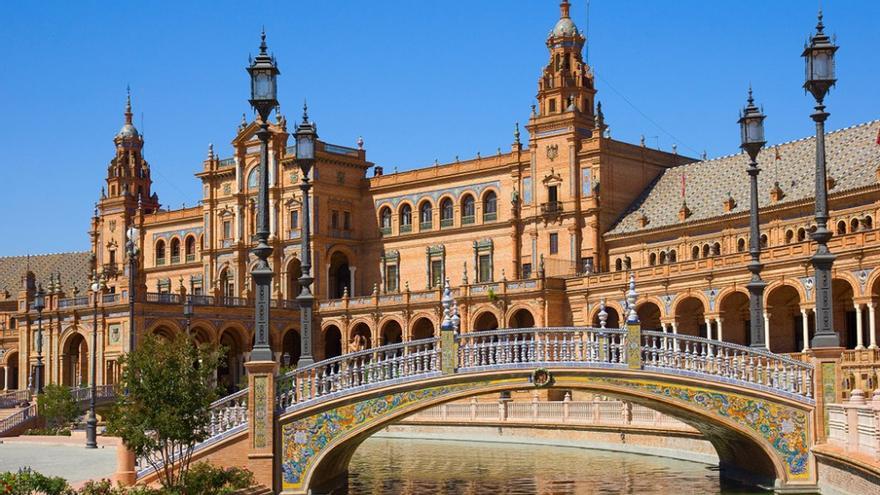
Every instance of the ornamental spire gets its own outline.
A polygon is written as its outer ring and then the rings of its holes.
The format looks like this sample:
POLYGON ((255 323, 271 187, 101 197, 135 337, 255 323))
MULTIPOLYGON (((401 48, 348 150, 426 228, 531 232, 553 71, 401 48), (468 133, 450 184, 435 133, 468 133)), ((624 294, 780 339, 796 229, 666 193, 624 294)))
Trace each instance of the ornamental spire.
POLYGON ((568 0, 563 0, 560 4, 560 17, 563 18, 569 18, 570 16, 570 4, 568 0))
POLYGON ((127 86, 127 94, 125 112, 124 111, 125 119, 125 124, 132 124, 132 118, 131 99, 131 95, 130 86, 127 86))

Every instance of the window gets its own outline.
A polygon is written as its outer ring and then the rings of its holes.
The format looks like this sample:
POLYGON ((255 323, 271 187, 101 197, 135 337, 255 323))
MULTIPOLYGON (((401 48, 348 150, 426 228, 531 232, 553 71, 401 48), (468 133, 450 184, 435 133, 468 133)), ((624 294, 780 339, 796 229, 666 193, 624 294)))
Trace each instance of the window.
POLYGON ((854 232, 858 231, 859 227, 859 221, 857 218, 853 218, 850 223, 850 232, 854 232))
POLYGON ((347 231, 352 229, 351 228, 351 212, 347 211, 343 211, 343 229, 347 231))
POLYGON ((420 230, 430 230, 432 227, 432 204, 428 201, 423 201, 419 207, 420 230))
POLYGON ((667 256, 665 252, 663 251, 662 250, 659 254, 659 264, 664 265, 662 264, 666 264, 667 260, 667 256))
POLYGON ((709 257, 710 253, 710 246, 707 244, 706 244, 702 246, 702 257, 704 258, 709 257))
POLYGON ((769 243, 767 234, 762 234, 760 240, 760 247, 763 248, 767 248, 769 243))
POLYGON ((797 239, 800 243, 800 241, 804 241, 806 238, 806 230, 803 228, 799 228, 797 234, 797 239))
POLYGON ((558 200, 558 186, 553 185, 555 186, 549 186, 548 189, 548 202, 553 203, 557 202, 558 200))
POLYGON ((180 240, 177 238, 173 238, 170 243, 171 257, 171 262, 172 264, 180 262, 180 240))
POLYGON ((866 230, 871 230, 873 225, 871 216, 866 216, 863 220, 862 225, 863 223, 863 228, 866 230))
POLYGON ((693 246, 692 251, 692 260, 694 260, 699 259, 700 255, 700 250, 699 246, 693 246))
POLYGON ((523 180, 523 189, 522 194, 523 204, 527 205, 531 204, 532 200, 532 177, 524 177, 523 180))
POLYGON ((592 191, 591 168, 583 168, 582 171, 582 197, 588 197, 592 195, 592 191))
POLYGON ((549 250, 551 255, 558 253, 558 233, 551 233, 549 237, 549 250))
POLYGON ((195 236, 188 236, 185 241, 185 252, 186 262, 191 262, 195 261, 195 236))
POLYGON ((443 263, 442 259, 435 259, 430 261, 430 278, 432 287, 443 287, 443 263))
POLYGON ((651 266, 655 266, 657 261, 657 258, 656 253, 650 253, 649 258, 649 265, 651 266))
POLYGON ((475 202, 474 197, 468 194, 469 195, 465 195, 462 201, 462 212, 461 210, 462 219, 461 224, 470 224, 474 223, 475 213, 475 202))
POLYGON ((478 270, 479 278, 478 282, 481 283, 491 282, 493 277, 492 276, 492 254, 480 254, 478 257, 478 263, 479 267, 478 270))
POLYGON ((233 238, 232 237, 231 222, 230 220, 226 220, 224 221, 223 222, 223 228, 222 226, 223 237, 221 237, 225 240, 233 238))
POLYGON ((110 249, 112 250, 109 250, 109 263, 111 267, 116 265, 116 252, 114 249, 110 249))
POLYGON ((673 263, 677 261, 677 254, 675 249, 669 251, 668 258, 669 263, 673 263))
POLYGON ((339 228, 339 212, 336 210, 332 210, 331 213, 331 229, 336 230, 339 228))
POLYGON ((737 242, 737 252, 744 252, 745 250, 746 242, 744 238, 740 238, 737 242))
POLYGON ((532 267, 531 263, 523 263, 522 266, 521 272, 522 272, 521 276, 525 279, 530 278, 532 274, 532 267))
POLYGON ((841 220, 837 224, 837 234, 840 235, 846 234, 846 222, 841 220))
POLYGON ((165 244, 164 240, 159 240, 156 245, 155 251, 156 265, 159 266, 164 265, 166 260, 165 259, 166 255, 165 248, 165 244))
POLYGON ((408 204, 401 205, 399 223, 400 221, 400 232, 411 232, 412 228, 412 207, 408 204))
POLYGON ((483 201, 483 221, 488 222, 497 220, 497 194, 493 191, 488 191, 485 195, 483 201))
POLYGON ((721 254, 721 247, 720 243, 717 242, 713 244, 712 249, 712 255, 715 256, 720 256, 721 254))
POLYGON ((615 262, 615 271, 621 271, 623 266, 622 260, 618 258, 615 262))
POLYGON ((380 217, 381 233, 386 235, 391 233, 391 226, 392 222, 391 215, 391 209, 386 206, 381 209, 380 213, 380 217))
POLYGON ((785 241, 788 245, 788 243, 792 243, 794 239, 794 231, 792 230, 787 230, 785 234, 785 241))
POLYGON ((161 294, 169 294, 171 291, 171 283, 170 279, 162 279, 157 282, 157 292, 161 294))
POLYGON ((398 292, 398 265, 386 265, 385 284, 385 292, 398 292))
POLYGON ((258 188, 259 176, 259 167, 255 166, 248 175, 247 180, 247 189, 253 189, 258 188))
POLYGON ((290 213, 290 229, 293 230, 298 230, 299 228, 299 210, 291 210, 290 213))
POLYGON ((550 99, 549 102, 549 112, 552 113, 556 112, 556 103, 555 99, 550 99))
POLYGON ((451 198, 446 198, 440 203, 441 224, 441 228, 444 228, 453 226, 453 204, 451 198))

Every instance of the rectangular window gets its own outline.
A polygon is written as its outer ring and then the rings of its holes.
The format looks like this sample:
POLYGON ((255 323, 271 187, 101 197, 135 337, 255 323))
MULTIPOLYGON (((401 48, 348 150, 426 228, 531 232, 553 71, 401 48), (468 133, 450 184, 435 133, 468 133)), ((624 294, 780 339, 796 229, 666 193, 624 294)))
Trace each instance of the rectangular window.
POLYGON ((232 237, 232 228, 231 221, 227 220, 226 219, 223 223, 223 238, 224 240, 233 238, 232 237))
POLYGON ((443 263, 441 259, 435 259, 430 262, 431 272, 431 287, 441 287, 443 284, 443 263))
POLYGON ((582 197, 588 197, 592 195, 592 191, 591 168, 583 168, 582 171, 582 197))
POLYGON ((109 253, 109 263, 111 266, 115 266, 116 262, 116 251, 114 250, 110 250, 109 253))
POLYGON ((290 212, 290 228, 291 230, 295 230, 299 229, 299 210, 293 210, 291 211, 290 212))
POLYGON ((557 202, 558 200, 558 187, 556 186, 549 186, 548 189, 548 202, 553 203, 557 202))
POLYGON ((532 177, 527 177, 523 179, 523 190, 522 192, 523 204, 527 205, 531 204, 532 200, 532 177))
POLYGON ((532 267, 531 263, 523 263, 522 266, 521 270, 522 274, 521 273, 522 278, 526 279, 531 277, 532 271, 532 267))
POLYGON ((351 230, 351 212, 347 211, 345 211, 343 215, 343 226, 344 230, 351 230))
POLYGON ((481 283, 492 282, 492 260, 491 254, 482 254, 478 256, 479 272, 479 278, 478 282, 481 283))
POLYGON ((386 265, 385 284, 385 292, 398 292, 398 286, 397 282, 398 278, 398 265, 386 265))
POLYGON ((331 228, 335 230, 339 228, 339 212, 336 210, 332 210, 331 213, 331 228))
POLYGON ((558 234, 556 233, 551 233, 549 237, 549 244, 550 242, 549 250, 551 255, 556 254, 558 254, 558 234))
POLYGON ((553 113, 556 112, 556 103, 555 99, 550 99, 549 102, 549 113, 553 113))

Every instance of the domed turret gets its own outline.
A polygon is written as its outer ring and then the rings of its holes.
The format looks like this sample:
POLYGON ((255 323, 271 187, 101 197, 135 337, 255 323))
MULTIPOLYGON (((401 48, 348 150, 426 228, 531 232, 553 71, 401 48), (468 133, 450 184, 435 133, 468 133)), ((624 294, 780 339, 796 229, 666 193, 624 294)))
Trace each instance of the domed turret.
POLYGON ((561 14, 560 18, 549 35, 555 37, 576 36, 580 34, 579 30, 570 17, 570 4, 568 0, 563 0, 560 6, 561 14))
POLYGON ((119 139, 137 139, 139 135, 138 131, 132 122, 132 117, 130 93, 129 90, 127 97, 126 107, 124 115, 125 115, 125 123, 115 137, 119 139))

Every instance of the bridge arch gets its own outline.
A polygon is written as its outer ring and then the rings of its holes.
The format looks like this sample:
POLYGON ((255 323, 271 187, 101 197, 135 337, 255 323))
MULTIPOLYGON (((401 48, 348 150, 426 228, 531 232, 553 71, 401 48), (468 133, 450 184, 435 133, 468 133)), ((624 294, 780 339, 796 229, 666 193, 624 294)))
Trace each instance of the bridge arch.
MULTIPOLYGON (((699 430, 715 446, 723 476, 768 486, 810 485, 815 483, 814 461, 809 451, 811 440, 811 408, 803 404, 735 386, 711 385, 697 378, 672 378, 645 371, 569 370, 553 370, 552 388, 589 391, 641 404, 681 420, 699 430)), ((533 388, 530 378, 532 370, 509 370, 429 379, 416 384, 390 386, 288 411, 279 418, 281 429, 281 485, 285 493, 304 493, 310 489, 320 493, 333 487, 346 475, 348 463, 359 445, 377 431, 423 409, 472 396, 533 388)))
POLYGON ((769 318, 769 348, 771 352, 784 353, 798 352, 805 347, 802 336, 802 319, 800 313, 800 308, 804 298, 796 285, 785 283, 774 284, 766 290, 765 313, 769 318))

